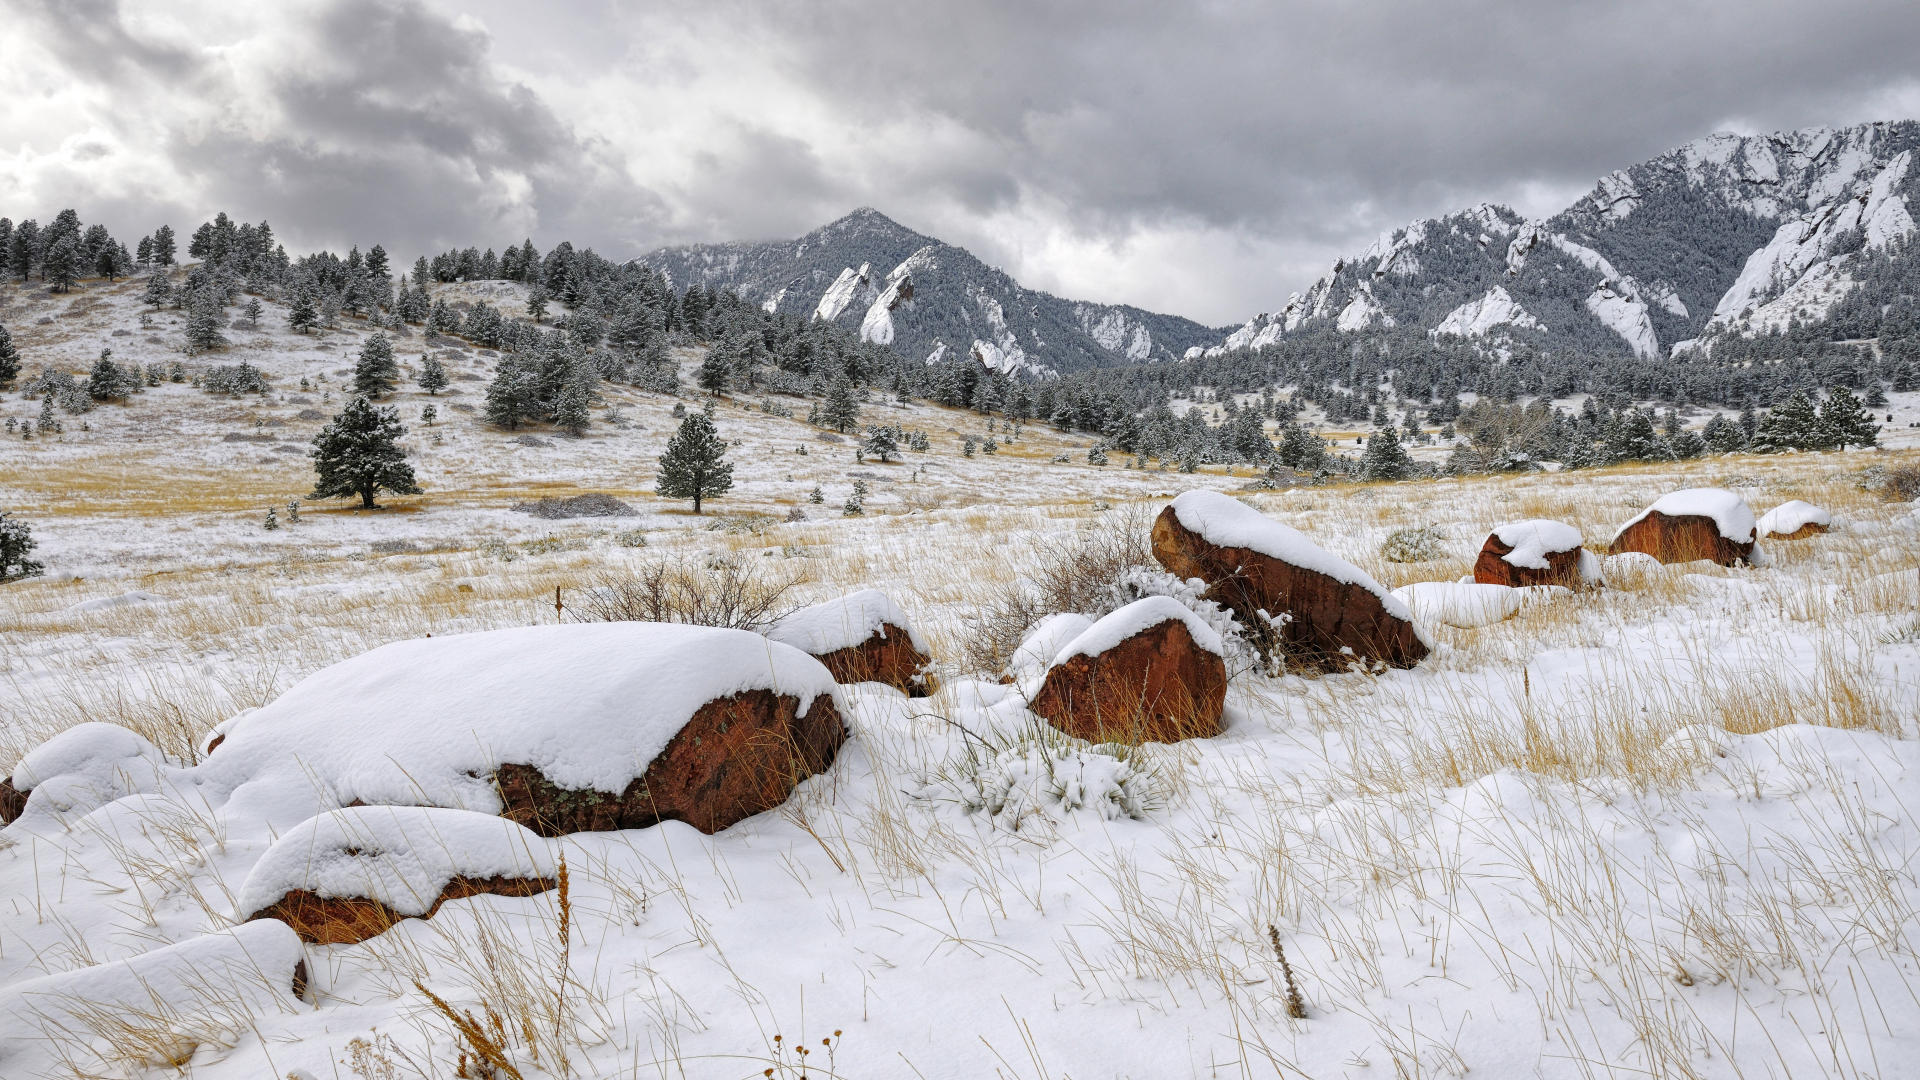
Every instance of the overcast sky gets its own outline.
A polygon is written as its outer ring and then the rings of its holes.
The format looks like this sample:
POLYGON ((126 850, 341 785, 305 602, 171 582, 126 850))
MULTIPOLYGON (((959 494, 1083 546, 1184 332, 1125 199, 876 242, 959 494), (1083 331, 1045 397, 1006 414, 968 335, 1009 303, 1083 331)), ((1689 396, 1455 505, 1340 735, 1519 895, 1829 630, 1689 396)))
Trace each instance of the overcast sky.
POLYGON ((863 204, 980 255, 1033 287, 1229 323, 1270 307, 1388 227, 1483 201, 1504 201, 1533 216, 1562 208, 1603 174, 1717 129, 1749 132, 1920 116, 1920 5, 1911 0, 1358 3, 1054 2, 1050 0, 590 3, 303 0, 259 4, 0 0, 0 214, 46 219, 68 205, 130 239, 165 221, 184 231, 221 208, 244 220, 269 219, 292 250, 381 242, 402 259, 444 247, 569 239, 611 255, 635 255, 667 242, 794 237, 863 204))

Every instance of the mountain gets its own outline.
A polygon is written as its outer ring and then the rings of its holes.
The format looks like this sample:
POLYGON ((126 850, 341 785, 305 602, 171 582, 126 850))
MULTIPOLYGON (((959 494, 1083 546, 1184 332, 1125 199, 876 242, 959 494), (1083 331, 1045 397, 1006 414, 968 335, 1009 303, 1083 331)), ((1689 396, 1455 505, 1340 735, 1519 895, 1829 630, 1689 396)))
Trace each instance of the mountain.
POLYGON ((1920 272, 1920 252, 1911 251, 1920 178, 1912 160, 1920 140, 1920 123, 1901 121, 1750 136, 1714 134, 1602 178, 1589 193, 1545 221, 1527 221, 1509 207, 1488 204, 1388 231, 1357 258, 1338 260, 1312 287, 1190 356, 1262 347, 1303 328, 1329 326, 1352 333, 1396 327, 1484 342, 1492 352, 1523 344, 1542 350, 1657 358, 1710 348, 1723 339, 1831 321, 1831 340, 1873 331, 1879 309, 1841 319, 1850 298, 1878 297, 1889 277, 1907 281, 1920 272))
POLYGON ((1190 348, 1218 341, 1221 331, 1175 316, 1157 314, 1129 306, 1070 301, 1027 288, 958 247, 919 234, 867 207, 803 236, 786 242, 710 244, 663 248, 637 260, 663 273, 679 289, 693 283, 729 289, 769 310, 828 319, 909 357, 930 359, 968 350, 993 369, 1042 375, 1179 358, 1190 348))

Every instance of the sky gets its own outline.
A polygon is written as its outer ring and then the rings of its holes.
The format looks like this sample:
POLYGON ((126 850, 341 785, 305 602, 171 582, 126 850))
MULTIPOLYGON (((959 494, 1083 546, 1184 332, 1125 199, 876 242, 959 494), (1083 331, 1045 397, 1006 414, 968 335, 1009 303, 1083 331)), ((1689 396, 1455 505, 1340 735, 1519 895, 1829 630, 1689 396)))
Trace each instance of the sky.
POLYGON ((1028 285, 1077 299, 1130 303, 1221 326, 1271 308, 1387 228, 1491 200, 1543 217, 1572 202, 1602 175, 1717 130, 1749 133, 1920 116, 1920 5, 1904 0, 1362 3, 1133 0, 865 0, 527 3, 523 0, 296 0, 255 4, 98 0, 0 0, 0 215, 46 220, 66 206, 130 239, 166 222, 183 233, 221 209, 244 221, 269 220, 292 252, 381 243, 402 260, 448 248, 567 241, 622 258, 674 243, 792 238, 864 205, 983 257, 1028 285))

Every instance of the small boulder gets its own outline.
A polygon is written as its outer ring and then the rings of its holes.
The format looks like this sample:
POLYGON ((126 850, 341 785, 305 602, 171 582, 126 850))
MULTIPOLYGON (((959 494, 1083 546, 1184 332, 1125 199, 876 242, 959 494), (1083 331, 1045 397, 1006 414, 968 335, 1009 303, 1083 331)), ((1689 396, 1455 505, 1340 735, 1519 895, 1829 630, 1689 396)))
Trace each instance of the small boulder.
POLYGON ((1826 510, 1800 500, 1792 500, 1774 508, 1760 518, 1756 526, 1759 536, 1769 539, 1794 540, 1828 532, 1831 526, 1831 516, 1826 510))
POLYGON ((811 656, 748 631, 655 623, 615 622, 528 627, 392 643, 317 672, 228 730, 219 750, 200 766, 211 782, 233 786, 233 799, 290 807, 288 791, 320 791, 305 817, 351 804, 440 806, 503 816, 548 837, 576 831, 637 828, 676 818, 708 834, 780 805, 802 780, 829 767, 846 738, 832 674, 811 656))
POLYGON ((1538 586, 1559 586, 1571 589, 1585 588, 1599 581, 1598 560, 1583 548, 1580 533, 1574 527, 1555 521, 1535 519, 1501 525, 1489 533, 1475 562, 1473 576, 1475 583, 1515 587, 1538 586))
POLYGON ((1096 622, 1061 649, 1029 707, 1061 731, 1092 742, 1143 743, 1210 737, 1219 734, 1227 680, 1223 643, 1217 634, 1181 603, 1164 596, 1151 596, 1127 605, 1096 622))
POLYGON ((881 682, 915 697, 927 696, 934 689, 927 670, 931 663, 927 645, 912 627, 904 612, 879 590, 868 589, 792 612, 766 630, 769 639, 789 645, 820 660, 840 683, 881 682))
POLYGON ((1335 672, 1357 660, 1373 660, 1397 667, 1413 667, 1430 653, 1431 645, 1416 627, 1407 608, 1363 570, 1317 546, 1305 536, 1232 498, 1210 491, 1189 491, 1176 498, 1157 518, 1152 531, 1153 554, 1163 567, 1182 578, 1198 578, 1208 583, 1208 598, 1234 611, 1244 625, 1258 628, 1260 610, 1274 616, 1280 649, 1292 659, 1335 672))
POLYGON ((1094 620, 1079 613, 1060 613, 1045 617, 1030 630, 1010 660, 1005 681, 1044 675, 1065 646, 1094 625, 1094 620))
POLYGON ((545 840, 515 822, 468 811, 428 807, 362 806, 336 810, 314 817, 282 835, 253 866, 239 894, 239 920, 275 919, 290 926, 306 943, 351 944, 371 938, 407 918, 431 918, 446 901, 484 894, 527 897, 555 887, 556 867, 545 840))
POLYGON ((0 783, 0 825, 11 823, 33 809, 39 816, 56 818, 83 814, 125 796, 158 789, 170 766, 163 754, 146 739, 127 728, 105 722, 86 722, 62 731, 25 755, 17 764, 12 774, 0 783))
POLYGON ((1727 566, 1755 561, 1755 518, 1749 505, 1735 492, 1714 488, 1680 490, 1664 496, 1619 529, 1608 547, 1609 555, 1640 551, 1668 564, 1708 560, 1727 566))
POLYGON ((1394 590, 1393 595, 1403 601, 1417 618, 1427 625, 1438 623, 1464 629, 1480 628, 1509 618, 1526 608, 1569 594, 1566 588, 1552 585, 1512 587, 1501 585, 1463 581, 1459 582, 1420 582, 1394 590))

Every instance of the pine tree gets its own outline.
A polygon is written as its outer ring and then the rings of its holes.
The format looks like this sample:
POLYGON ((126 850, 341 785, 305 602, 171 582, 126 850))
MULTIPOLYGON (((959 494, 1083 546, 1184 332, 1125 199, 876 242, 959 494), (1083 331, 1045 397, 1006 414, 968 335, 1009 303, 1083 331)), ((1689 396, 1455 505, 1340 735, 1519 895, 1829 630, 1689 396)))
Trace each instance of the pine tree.
POLYGON ((1643 460, 1656 460, 1664 456, 1661 450, 1662 445, 1649 414, 1640 409, 1627 409, 1614 419, 1607 432, 1605 450, 1606 460, 1612 463, 1643 460))
POLYGON ((549 297, 544 287, 536 284, 530 291, 525 308, 527 316, 537 324, 544 319, 548 309, 549 297))
POLYGON ((192 296, 186 328, 186 340, 189 353, 204 352, 226 344, 226 340, 220 333, 222 310, 218 299, 212 291, 202 290, 192 296))
POLYGON ((117 401, 126 399, 138 385, 138 378, 131 372, 123 369, 111 360, 111 349, 104 349, 90 372, 86 387, 88 396, 94 401, 117 401))
POLYGON ((294 290, 290 301, 288 324, 291 329, 298 333, 308 333, 319 324, 319 312, 311 290, 302 285, 294 290))
POLYGON ((1088 451, 1087 459, 1089 464, 1097 466, 1104 466, 1108 464, 1108 455, 1103 443, 1095 443, 1088 451))
POLYGON ((249 298, 243 310, 251 326, 257 328, 259 318, 263 310, 262 304, 257 297, 249 298))
POLYGON ((855 480, 851 493, 843 505, 843 516, 862 516, 864 512, 864 498, 870 493, 864 480, 855 480))
POLYGON ((1746 439, 1738 424, 1717 414, 1708 420, 1701 433, 1707 452, 1717 454, 1737 452, 1745 447, 1746 439))
POLYGON ((1415 471, 1415 464, 1400 442, 1398 429, 1391 422, 1369 438, 1360 464, 1360 475, 1362 480, 1401 480, 1412 476, 1415 471))
POLYGON ((374 399, 392 392, 400 374, 390 341, 384 333, 376 332, 368 337, 361 348, 355 368, 352 393, 369 399, 374 399))
POLYGON ((701 363, 697 378, 698 385, 710 394, 717 397, 725 394, 731 375, 731 364, 720 344, 709 348, 701 363))
POLYGON ((553 420, 556 426, 571 435, 578 437, 584 434, 590 423, 591 391, 588 377, 590 373, 583 364, 578 364, 574 375, 568 379, 555 400, 553 420))
POLYGON ((10 335, 4 326, 0 326, 0 390, 10 389, 21 371, 21 363, 18 351, 12 342, 10 335))
POLYGON ((76 241, 69 235, 62 235, 48 248, 42 262, 42 279, 50 284, 54 292, 69 292, 76 282, 79 271, 79 250, 76 241))
POLYGON ((703 500, 724 494, 732 485, 732 464, 723 460, 728 443, 718 438, 710 417, 704 411, 688 413, 660 459, 655 491, 663 497, 692 500, 695 514, 701 513, 703 500))
POLYGON ((280 527, 277 515, 277 509, 274 507, 269 507, 267 514, 262 526, 265 531, 277 531, 280 527))
POLYGON ((882 425, 877 426, 869 425, 856 458, 863 459, 867 456, 878 457, 882 463, 888 463, 891 457, 899 454, 899 446, 897 432, 893 427, 882 425))
POLYGON ((449 385, 449 378, 443 364, 437 357, 430 355, 424 358, 418 381, 419 385, 431 395, 435 395, 449 385))
POLYGON ((1776 452, 1811 449, 1821 446, 1824 440, 1819 414, 1813 402, 1804 390, 1795 390, 1788 398, 1774 407, 1760 423, 1752 439, 1752 448, 1759 452, 1776 452))
POLYGON ((143 297, 146 303, 156 308, 163 306, 171 299, 172 289, 169 278, 164 270, 157 270, 149 276, 143 297))
POLYGON ((10 516, 8 512, 0 510, 0 583, 37 575, 43 571, 43 565, 27 557, 37 545, 31 534, 31 529, 26 522, 10 516))
POLYGON ((382 490, 396 494, 416 494, 420 491, 405 451, 396 442, 405 433, 395 409, 374 407, 365 397, 355 397, 314 439, 311 455, 319 478, 309 499, 360 496, 364 509, 376 509, 375 495, 382 490))
POLYGON ((1291 423, 1285 429, 1278 452, 1281 464, 1293 469, 1305 472, 1315 472, 1325 464, 1326 448, 1322 440, 1297 423, 1291 423))
POLYGON ((1872 447, 1878 444, 1878 428, 1860 400, 1846 387, 1838 386, 1829 390, 1828 395, 1819 410, 1819 424, 1820 442, 1825 447, 1832 447, 1844 450, 1850 445, 1872 447))
POLYGON ((175 263, 176 253, 176 243, 174 231, 167 225, 162 225, 156 229, 152 237, 152 258, 154 263, 161 267, 169 267, 175 263))
POLYGON ((858 425, 860 405, 858 396, 852 381, 842 374, 831 383, 821 411, 821 420, 823 425, 843 433, 850 432, 858 425))
POLYGON ((511 430, 517 429, 520 424, 539 415, 539 373, 515 355, 510 354, 502 358, 488 387, 484 410, 485 418, 489 424, 511 430))

